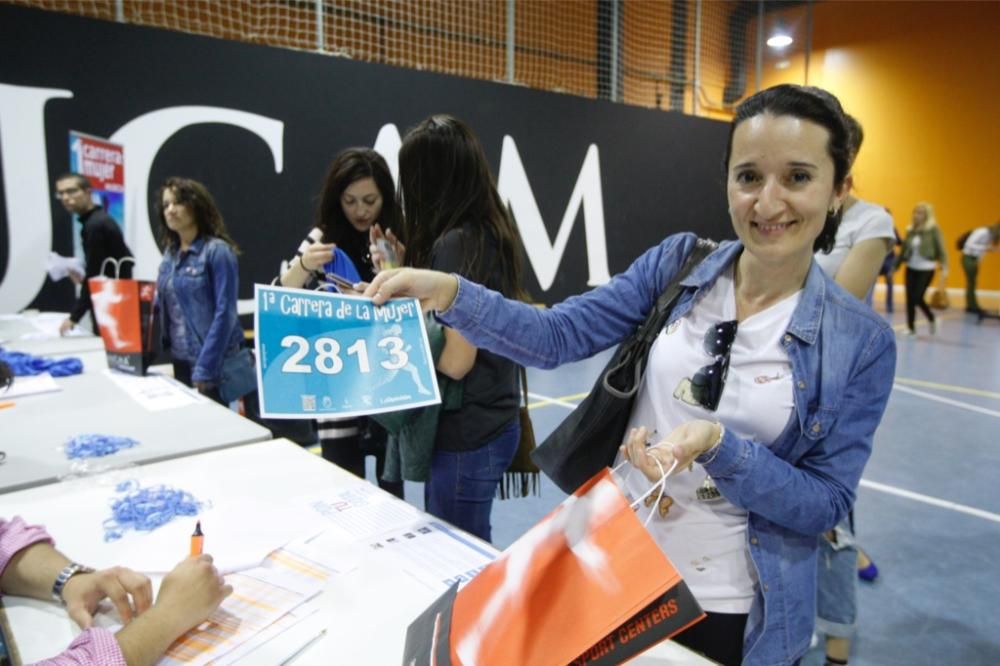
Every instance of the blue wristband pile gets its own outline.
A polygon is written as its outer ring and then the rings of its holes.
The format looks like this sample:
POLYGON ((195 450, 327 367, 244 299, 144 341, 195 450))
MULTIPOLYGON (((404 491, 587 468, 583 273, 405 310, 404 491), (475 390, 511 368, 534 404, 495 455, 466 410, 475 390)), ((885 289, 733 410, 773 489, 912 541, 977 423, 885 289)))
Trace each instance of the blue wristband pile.
POLYGON ((82 361, 75 357, 69 357, 57 359, 35 356, 25 353, 5 350, 0 346, 0 360, 9 365, 16 376, 32 376, 47 372, 54 377, 63 377, 82 373, 83 367, 82 361))
POLYGON ((139 441, 126 437, 97 434, 83 434, 72 437, 63 448, 68 459, 76 459, 102 457, 114 454, 123 449, 131 448, 138 445, 139 441))
POLYGON ((125 495, 112 501, 111 506, 113 516, 104 522, 104 542, 120 540, 126 530, 151 531, 167 523, 177 516, 196 516, 205 504, 195 499, 191 493, 161 485, 149 488, 141 488, 138 482, 134 480, 120 482, 116 487, 116 491, 125 495))

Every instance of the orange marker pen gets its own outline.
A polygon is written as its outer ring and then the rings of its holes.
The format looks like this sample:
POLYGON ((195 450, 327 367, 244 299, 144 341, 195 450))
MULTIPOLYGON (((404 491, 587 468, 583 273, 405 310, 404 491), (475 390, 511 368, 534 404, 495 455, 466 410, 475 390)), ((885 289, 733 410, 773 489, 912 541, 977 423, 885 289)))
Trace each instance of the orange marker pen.
POLYGON ((197 521, 195 530, 191 537, 190 550, 190 556, 196 556, 202 554, 204 537, 203 533, 201 529, 200 521, 197 521))

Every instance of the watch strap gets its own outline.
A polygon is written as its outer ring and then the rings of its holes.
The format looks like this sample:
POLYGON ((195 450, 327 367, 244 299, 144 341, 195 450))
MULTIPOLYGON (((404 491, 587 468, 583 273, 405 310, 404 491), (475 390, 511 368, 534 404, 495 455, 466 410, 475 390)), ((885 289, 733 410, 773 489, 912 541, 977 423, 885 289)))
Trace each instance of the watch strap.
POLYGON ((62 595, 66 583, 75 575, 79 573, 91 573, 95 570, 79 563, 71 562, 62 569, 57 576, 52 587, 52 595, 54 600, 60 603, 65 602, 62 595))

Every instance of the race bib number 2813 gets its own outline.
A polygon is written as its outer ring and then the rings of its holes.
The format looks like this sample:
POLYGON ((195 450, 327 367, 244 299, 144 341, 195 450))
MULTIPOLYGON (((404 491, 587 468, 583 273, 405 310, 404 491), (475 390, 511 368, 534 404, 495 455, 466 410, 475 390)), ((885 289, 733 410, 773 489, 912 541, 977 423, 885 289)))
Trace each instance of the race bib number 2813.
POLYGON ((366 298, 320 292, 256 285, 256 309, 255 322, 258 381, 262 416, 273 418, 300 418, 326 415, 343 417, 392 411, 438 403, 440 399, 423 317, 416 299, 395 299, 381 306, 375 306, 366 298))

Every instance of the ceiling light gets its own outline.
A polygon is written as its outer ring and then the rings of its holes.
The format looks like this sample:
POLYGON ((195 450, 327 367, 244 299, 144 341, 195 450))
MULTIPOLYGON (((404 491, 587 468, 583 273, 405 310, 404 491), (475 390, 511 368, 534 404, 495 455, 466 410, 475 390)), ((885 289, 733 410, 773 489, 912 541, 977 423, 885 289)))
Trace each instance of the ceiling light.
POLYGON ((781 32, 777 32, 767 39, 766 43, 769 47, 777 49, 785 48, 793 43, 792 37, 781 32))

